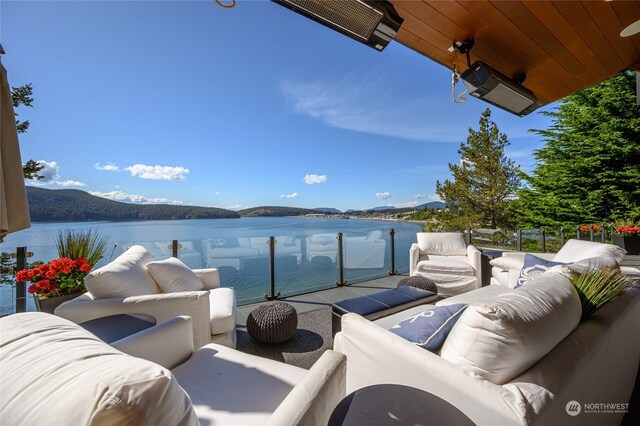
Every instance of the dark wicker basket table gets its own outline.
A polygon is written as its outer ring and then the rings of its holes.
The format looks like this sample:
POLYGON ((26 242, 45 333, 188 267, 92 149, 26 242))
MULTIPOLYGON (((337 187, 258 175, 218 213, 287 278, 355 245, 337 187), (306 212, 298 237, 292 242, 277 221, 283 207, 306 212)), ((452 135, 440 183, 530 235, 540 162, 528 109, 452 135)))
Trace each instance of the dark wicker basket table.
POLYGON ((285 342, 291 338, 296 332, 298 321, 296 310, 290 304, 282 302, 267 302, 260 305, 249 314, 247 321, 247 333, 254 339, 259 342, 272 344, 285 342))

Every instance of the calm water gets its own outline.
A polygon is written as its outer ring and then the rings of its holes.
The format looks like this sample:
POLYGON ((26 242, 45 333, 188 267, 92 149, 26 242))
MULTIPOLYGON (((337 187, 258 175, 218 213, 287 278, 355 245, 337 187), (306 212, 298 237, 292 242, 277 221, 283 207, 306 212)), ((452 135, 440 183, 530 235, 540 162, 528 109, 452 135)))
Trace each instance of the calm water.
MULTIPOLYGON (((408 251, 420 228, 418 224, 346 219, 287 217, 282 218, 207 219, 174 221, 35 223, 32 228, 9 235, 0 246, 0 251, 12 253, 18 246, 25 246, 35 255, 28 260, 48 261, 56 257, 55 238, 59 231, 92 229, 108 238, 108 246, 102 263, 106 263, 136 243, 146 247, 155 259, 162 259, 171 255, 170 244, 173 239, 180 241, 179 258, 192 268, 215 267, 220 268, 222 285, 236 288, 239 304, 260 300, 269 289, 268 247, 267 240, 269 236, 276 236, 276 291, 286 295, 333 287, 338 278, 336 233, 344 233, 345 265, 345 279, 349 282, 368 279, 387 274, 390 267, 389 230, 395 228, 396 270, 408 271, 408 251)), ((14 290, 9 286, 1 286, 2 315, 14 309, 14 290)), ((33 302, 29 296, 26 300, 33 310, 33 302)))

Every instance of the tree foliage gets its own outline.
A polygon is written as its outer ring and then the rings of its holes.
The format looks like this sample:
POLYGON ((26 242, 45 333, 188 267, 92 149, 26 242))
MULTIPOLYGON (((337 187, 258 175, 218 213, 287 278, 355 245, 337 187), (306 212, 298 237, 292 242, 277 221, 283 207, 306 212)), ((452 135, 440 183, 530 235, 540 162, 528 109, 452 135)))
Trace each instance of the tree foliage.
MULTIPOLYGON (((31 84, 21 86, 12 88, 11 92, 12 102, 14 109, 22 105, 28 107, 32 107, 33 99, 33 89, 31 84)), ((23 166, 23 173, 25 178, 30 179, 35 179, 39 180, 44 178, 37 173, 45 167, 34 160, 28 160, 23 166)), ((29 119, 23 122, 16 118, 16 126, 18 134, 26 133, 30 125, 29 119)), ((18 113, 13 112, 17 118, 18 117, 18 113)))
POLYGON ((621 219, 636 220, 640 219, 640 108, 636 103, 634 72, 625 72, 608 80, 567 97, 554 110, 541 112, 554 120, 547 130, 532 130, 545 138, 546 146, 534 152, 536 167, 527 179, 528 185, 519 192, 520 209, 523 215, 523 225, 535 226, 588 223, 621 219))
POLYGON ((520 182, 520 171, 518 166, 505 156, 504 150, 509 144, 506 134, 500 132, 496 123, 490 120, 491 112, 488 107, 482 114, 477 131, 470 128, 467 140, 461 144, 458 152, 461 156, 460 164, 448 164, 454 180, 436 183, 436 192, 448 206, 448 211, 440 215, 440 219, 446 227, 457 229, 471 227, 510 228, 513 224, 510 203, 520 182))

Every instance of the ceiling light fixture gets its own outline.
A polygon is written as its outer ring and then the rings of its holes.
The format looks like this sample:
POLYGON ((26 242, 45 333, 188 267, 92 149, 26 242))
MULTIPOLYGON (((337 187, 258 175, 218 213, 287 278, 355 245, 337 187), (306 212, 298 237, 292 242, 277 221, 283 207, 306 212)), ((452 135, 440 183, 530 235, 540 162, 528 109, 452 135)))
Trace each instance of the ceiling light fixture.
POLYGON ((395 36, 403 21, 389 1, 357 0, 325 1, 311 0, 271 0, 276 3, 328 27, 379 51, 383 50, 395 36))

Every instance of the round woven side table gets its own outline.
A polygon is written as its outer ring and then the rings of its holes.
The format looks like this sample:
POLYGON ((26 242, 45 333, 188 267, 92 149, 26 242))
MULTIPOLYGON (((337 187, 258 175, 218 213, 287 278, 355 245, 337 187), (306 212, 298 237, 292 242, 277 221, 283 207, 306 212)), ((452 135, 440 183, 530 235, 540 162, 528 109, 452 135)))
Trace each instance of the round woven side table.
POLYGON ((410 286, 425 290, 430 291, 437 294, 438 290, 436 285, 431 279, 421 276, 413 276, 400 279, 397 284, 397 287, 406 286, 410 286))
POLYGON ((291 338, 296 332, 298 321, 296 310, 289 304, 282 302, 266 302, 259 306, 250 313, 247 319, 247 331, 252 338, 259 342, 272 344, 285 342, 291 338))

